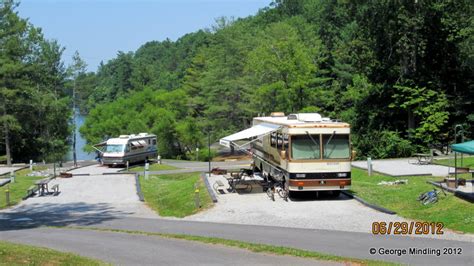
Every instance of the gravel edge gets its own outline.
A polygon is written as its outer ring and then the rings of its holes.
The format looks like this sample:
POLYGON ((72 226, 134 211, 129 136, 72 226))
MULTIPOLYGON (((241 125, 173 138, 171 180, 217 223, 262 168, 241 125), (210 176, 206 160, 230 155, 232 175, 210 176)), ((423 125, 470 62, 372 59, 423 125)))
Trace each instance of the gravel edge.
POLYGON ((359 197, 354 195, 350 193, 345 191, 340 191, 344 194, 349 197, 353 198, 364 205, 380 212, 385 213, 391 215, 396 215, 397 213, 393 211, 387 209, 380 206, 375 205, 367 202, 359 197))
POLYGON ((218 201, 213 189, 211 187, 208 179, 206 173, 201 173, 201 177, 204 181, 208 192, 213 202, 213 203, 217 203, 218 201))

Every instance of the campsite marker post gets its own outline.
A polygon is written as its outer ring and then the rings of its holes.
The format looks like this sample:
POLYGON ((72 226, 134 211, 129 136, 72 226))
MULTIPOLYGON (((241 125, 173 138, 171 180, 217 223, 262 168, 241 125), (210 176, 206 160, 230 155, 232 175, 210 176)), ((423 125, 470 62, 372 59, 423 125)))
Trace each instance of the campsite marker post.
POLYGON ((10 181, 11 183, 15 183, 15 174, 13 170, 10 172, 10 181))
POLYGON ((149 163, 145 163, 145 168, 144 172, 145 170, 144 174, 146 180, 147 179, 149 178, 149 163))
POLYGON ((29 168, 31 172, 33 169, 33 160, 30 160, 29 163, 29 168))
POLYGON ((367 166, 368 171, 368 175, 371 176, 372 174, 372 164, 371 157, 368 157, 367 160, 367 164, 368 168, 367 166))

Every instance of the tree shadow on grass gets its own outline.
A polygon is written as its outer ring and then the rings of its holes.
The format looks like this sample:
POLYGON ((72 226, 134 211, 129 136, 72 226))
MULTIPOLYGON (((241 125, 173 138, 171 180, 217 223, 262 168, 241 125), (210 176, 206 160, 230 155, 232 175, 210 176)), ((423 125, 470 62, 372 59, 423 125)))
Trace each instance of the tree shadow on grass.
POLYGON ((134 213, 118 210, 107 203, 91 203, 77 202, 75 203, 67 203, 63 204, 55 203, 35 203, 16 207, 12 210, 0 212, 0 231, 3 231, 34 228, 44 226, 87 226, 99 224, 105 221, 116 219, 134 213))

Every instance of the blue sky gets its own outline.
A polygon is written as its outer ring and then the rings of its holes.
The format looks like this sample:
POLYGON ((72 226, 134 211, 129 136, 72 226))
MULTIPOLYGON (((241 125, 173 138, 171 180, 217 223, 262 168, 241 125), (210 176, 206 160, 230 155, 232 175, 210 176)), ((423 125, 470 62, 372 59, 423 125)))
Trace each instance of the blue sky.
POLYGON ((78 50, 81 56, 87 62, 89 71, 95 71, 101 60, 105 62, 115 57, 118 51, 134 51, 147 41, 170 39, 175 40, 184 34, 205 28, 209 28, 214 24, 215 18, 222 16, 231 17, 244 17, 255 14, 259 9, 269 5, 272 0, 153 0, 63 0, 22 0, 17 10, 22 18, 27 18, 36 26, 42 28, 47 39, 55 39, 66 48, 63 57, 64 63, 69 64, 74 51, 78 50))

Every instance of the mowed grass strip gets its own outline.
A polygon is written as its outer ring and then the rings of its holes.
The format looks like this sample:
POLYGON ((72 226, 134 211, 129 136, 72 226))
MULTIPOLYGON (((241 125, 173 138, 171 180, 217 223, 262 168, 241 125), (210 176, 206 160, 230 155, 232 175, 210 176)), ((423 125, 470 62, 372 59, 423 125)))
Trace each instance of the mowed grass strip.
MULTIPOLYGON (((163 164, 154 163, 149 165, 149 171, 159 171, 168 170, 172 170, 181 169, 179 168, 174 166, 163 164)), ((129 168, 129 171, 132 172, 144 172, 144 166, 136 166, 129 168)))
POLYGON ((212 205, 212 201, 204 184, 200 177, 200 173, 183 173, 179 174, 159 175, 150 176, 149 179, 145 179, 144 176, 140 176, 140 181, 142 190, 146 203, 161 216, 184 217, 195 213, 212 205), (195 203, 195 184, 199 183, 199 193, 201 208, 196 208, 195 203))
MULTIPOLYGON (((130 230, 104 228, 86 227, 65 227, 84 230, 92 230, 110 232, 133 234, 162 237, 164 238, 177 239, 199 242, 207 244, 220 245, 242 249, 248 250, 252 252, 286 256, 290 256, 323 261, 331 261, 343 263, 347 265, 403 265, 390 262, 346 257, 328 254, 289 247, 252 243, 236 240, 232 240, 213 237, 207 237, 191 235, 161 233, 130 230)), ((63 227, 51 227, 54 228, 65 228, 63 227)))
MULTIPOLYGON (((469 167, 470 169, 474 169, 474 156, 471 156, 463 155, 463 157, 461 160, 461 156, 462 155, 458 154, 456 162, 457 162, 457 167, 469 167)), ((433 161, 437 164, 449 166, 453 167, 455 166, 455 162, 454 157, 453 158, 445 159, 436 159, 433 161)))
MULTIPOLYGON (((10 206, 17 204, 21 201, 24 196, 26 196, 27 190, 30 186, 34 185, 35 181, 46 177, 30 176, 26 175, 32 172, 28 169, 23 169, 15 172, 15 183, 10 183, 0 188, 0 209, 4 209, 4 208, 8 207, 6 201, 6 196, 5 194, 6 190, 9 190, 10 196, 10 206)), ((44 168, 34 168, 34 170, 44 170, 44 168)), ((4 176, 9 178, 9 175, 4 176)))
POLYGON ((352 192, 366 201, 389 209, 395 211, 398 215, 418 221, 437 222, 442 222, 446 228, 468 233, 474 233, 474 204, 465 201, 454 196, 453 194, 446 192, 446 196, 441 192, 439 195, 439 200, 436 204, 422 205, 417 199, 420 194, 434 189, 434 186, 425 182, 429 180, 433 181, 442 179, 441 178, 421 176, 409 177, 392 177, 376 174, 369 177, 366 171, 354 168, 352 170, 352 192), (382 181, 393 181, 397 179, 407 179, 409 184, 401 185, 376 185, 382 181))
POLYGON ((59 265, 110 265, 101 261, 76 255, 77 254, 56 251, 51 249, 7 242, 3 241, 0 241, 0 265, 46 265, 50 266, 59 265))

